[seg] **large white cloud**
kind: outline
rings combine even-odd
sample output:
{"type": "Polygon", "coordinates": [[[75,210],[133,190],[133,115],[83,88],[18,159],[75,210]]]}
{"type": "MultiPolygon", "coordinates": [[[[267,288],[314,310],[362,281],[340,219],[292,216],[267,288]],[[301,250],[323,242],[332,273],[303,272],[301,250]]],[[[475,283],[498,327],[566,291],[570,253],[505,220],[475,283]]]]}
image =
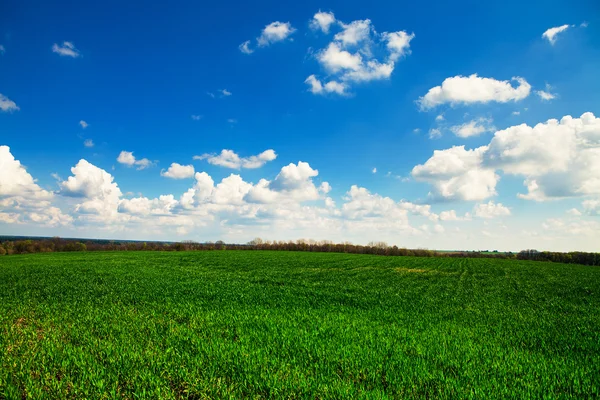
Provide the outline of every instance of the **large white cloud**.
{"type": "Polygon", "coordinates": [[[531,85],[524,79],[520,77],[515,77],[511,79],[519,84],[514,88],[509,80],[502,81],[491,78],[479,77],[476,73],[469,76],[458,76],[447,78],[443,81],[442,85],[431,88],[426,95],[417,100],[423,110],[430,109],[442,104],[448,103],[453,105],[458,104],[466,104],[496,102],[505,103],[511,101],[519,101],[529,96],[531,89],[531,85]]]}
{"type": "Polygon", "coordinates": [[[255,203],[269,203],[287,201],[300,202],[320,199],[321,193],[326,194],[330,189],[329,183],[324,182],[319,189],[315,185],[312,179],[318,175],[318,170],[313,169],[308,163],[300,161],[296,164],[291,163],[283,167],[280,172],[273,181],[262,180],[250,190],[245,200],[255,203]]]}
{"type": "Polygon", "coordinates": [[[122,193],[119,187],[114,181],[114,177],[104,170],[90,163],[86,159],[81,159],[71,170],[72,176],[68,177],[66,181],[61,182],[61,194],[82,199],[75,207],[77,213],[97,215],[101,220],[109,220],[117,218],[117,211],[122,193]]]}
{"type": "Polygon", "coordinates": [[[270,149],[266,150],[259,154],[248,157],[240,157],[238,154],[231,150],[223,149],[220,154],[204,154],[200,156],[194,156],[193,158],[197,160],[205,160],[211,164],[226,167],[226,168],[239,169],[243,168],[250,169],[255,169],[261,167],[268,162],[276,159],[277,155],[274,150],[270,149]]]}
{"type": "Polygon", "coordinates": [[[467,150],[462,146],[444,150],[436,150],[433,155],[425,164],[416,166],[411,173],[415,179],[430,182],[433,187],[433,196],[445,199],[474,200],[482,200],[495,194],[495,187],[499,178],[496,172],[525,177],[524,184],[529,191],[519,196],[525,199],[540,201],[555,198],[583,196],[600,194],[600,118],[596,118],[592,113],[585,113],[579,118],[565,116],[560,121],[552,119],[531,127],[525,124],[510,127],[496,132],[488,146],[483,146],[473,150],[467,150]]]}
{"type": "Polygon", "coordinates": [[[487,151],[487,147],[481,147],[474,150],[467,150],[462,146],[455,146],[446,150],[436,150],[433,155],[425,164],[415,166],[412,171],[412,175],[415,179],[432,183],[432,191],[430,197],[437,200],[445,199],[450,200],[482,200],[496,194],[495,187],[500,177],[492,169],[484,168],[482,164],[483,154],[487,151]]]}
{"type": "Polygon", "coordinates": [[[52,197],[52,193],[41,188],[27,171],[20,161],[15,159],[11,152],[9,147],[4,145],[0,147],[0,198],[19,197],[36,201],[43,200],[47,200],[52,197]]]}
{"type": "Polygon", "coordinates": [[[0,146],[0,211],[0,222],[9,223],[29,223],[46,226],[60,226],[69,225],[73,219],[68,215],[63,214],[60,209],[51,205],[54,196],[52,192],[42,189],[19,161],[14,158],[8,146],[0,146]]]}

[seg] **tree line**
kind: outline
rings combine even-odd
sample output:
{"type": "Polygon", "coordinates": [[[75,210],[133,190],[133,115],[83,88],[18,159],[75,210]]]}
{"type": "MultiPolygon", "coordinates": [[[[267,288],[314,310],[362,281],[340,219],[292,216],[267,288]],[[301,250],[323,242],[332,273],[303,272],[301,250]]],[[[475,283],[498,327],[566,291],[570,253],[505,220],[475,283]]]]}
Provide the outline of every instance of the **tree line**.
{"type": "Polygon", "coordinates": [[[591,265],[600,265],[600,253],[572,252],[565,253],[559,252],[540,252],[530,249],[515,253],[511,252],[483,251],[453,251],[443,252],[424,249],[409,249],[396,246],[390,246],[384,242],[371,242],[365,246],[353,244],[349,242],[339,243],[301,239],[294,241],[267,241],[257,238],[245,244],[227,244],[222,241],[200,243],[192,241],[174,242],[156,242],[74,239],[55,238],[9,238],[0,242],[0,256],[7,255],[52,252],[117,251],[200,251],[223,250],[243,250],[247,251],[260,250],[284,251],[325,252],[360,254],[367,254],[387,256],[446,257],[511,259],[556,262],[561,263],[591,265]]]}

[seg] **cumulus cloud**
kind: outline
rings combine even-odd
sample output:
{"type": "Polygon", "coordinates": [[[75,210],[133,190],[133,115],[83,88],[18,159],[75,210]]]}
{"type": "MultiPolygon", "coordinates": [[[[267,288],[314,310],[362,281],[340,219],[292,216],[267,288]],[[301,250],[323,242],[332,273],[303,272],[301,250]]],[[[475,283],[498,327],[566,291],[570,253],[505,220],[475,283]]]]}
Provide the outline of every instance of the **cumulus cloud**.
{"type": "Polygon", "coordinates": [[[485,199],[496,194],[495,187],[500,177],[493,170],[482,166],[483,155],[487,151],[487,147],[481,147],[474,150],[466,150],[464,146],[455,146],[446,150],[436,150],[433,155],[425,164],[415,166],[411,173],[415,180],[429,182],[432,186],[432,190],[429,194],[433,200],[459,200],[472,201],[485,199]]]}
{"type": "Polygon", "coordinates": [[[442,104],[448,103],[452,105],[461,104],[467,104],[495,102],[505,103],[511,101],[519,101],[529,96],[531,89],[531,85],[524,79],[520,77],[515,77],[511,79],[519,84],[514,88],[509,80],[501,81],[492,78],[479,77],[476,73],[467,77],[463,76],[458,76],[447,78],[443,81],[442,85],[431,88],[425,96],[419,98],[418,102],[422,110],[430,109],[442,104]]]}
{"type": "MultiPolygon", "coordinates": [[[[410,43],[415,35],[404,31],[377,33],[369,19],[357,20],[347,23],[336,21],[341,30],[335,34],[332,41],[324,48],[315,52],[315,57],[325,71],[331,78],[327,84],[323,84],[313,73],[305,81],[310,87],[310,91],[315,94],[334,93],[345,95],[352,84],[389,79],[395,67],[395,63],[402,57],[410,53],[410,43]]],[[[310,26],[322,26],[314,18],[310,26]]],[[[332,22],[328,27],[332,27],[332,22]]]]}
{"type": "Polygon", "coordinates": [[[321,30],[323,33],[328,34],[330,29],[330,26],[336,22],[335,15],[331,12],[324,12],[320,11],[314,14],[312,21],[311,19],[310,25],[311,29],[316,30],[321,30]]]}
{"type": "Polygon", "coordinates": [[[330,81],[323,85],[321,81],[313,74],[308,77],[305,81],[306,84],[309,85],[309,91],[315,94],[321,94],[334,93],[339,95],[343,95],[347,94],[347,85],[343,83],[334,81],[330,81]]]}
{"type": "Polygon", "coordinates": [[[547,39],[550,43],[552,45],[556,44],[557,38],[558,40],[557,35],[567,30],[567,29],[571,26],[567,24],[565,25],[564,25],[547,29],[542,35],[542,39],[543,38],[547,39]]]}
{"type": "Polygon", "coordinates": [[[88,127],[89,126],[87,122],[83,120],[80,120],[79,122],[80,126],[84,129],[88,127]]]}
{"type": "Polygon", "coordinates": [[[390,52],[390,58],[392,61],[396,61],[410,52],[410,41],[415,38],[415,33],[409,34],[405,31],[400,31],[396,32],[387,32],[383,33],[383,37],[387,42],[387,47],[390,52]]]}
{"type": "Polygon", "coordinates": [[[152,161],[146,158],[140,159],[136,159],[132,152],[125,151],[121,151],[116,161],[129,167],[137,166],[136,170],[141,170],[145,169],[154,165],[152,161]]]}
{"type": "MultiPolygon", "coordinates": [[[[256,40],[258,47],[265,47],[277,42],[283,41],[286,39],[296,31],[288,21],[284,23],[279,21],[275,21],[265,26],[260,35],[256,40]]],[[[241,51],[246,53],[249,48],[249,42],[244,42],[240,47],[241,51]]]]}
{"type": "Polygon", "coordinates": [[[584,196],[600,194],[600,119],[588,112],[577,118],[566,116],[560,120],[552,119],[531,127],[525,124],[510,127],[496,132],[488,146],[483,146],[473,150],[467,150],[462,146],[444,150],[436,150],[431,158],[424,164],[413,168],[412,174],[415,179],[431,183],[433,188],[431,195],[443,199],[482,200],[495,194],[495,187],[499,177],[495,171],[501,171],[506,174],[524,177],[524,184],[527,188],[527,194],[518,194],[521,198],[538,201],[556,198],[584,196]]]}
{"type": "Polygon", "coordinates": [[[84,146],[89,148],[94,147],[94,143],[92,139],[86,139],[84,142],[84,146]]]}
{"type": "Polygon", "coordinates": [[[33,178],[27,171],[20,161],[15,159],[11,152],[9,147],[4,145],[0,147],[0,199],[17,197],[33,201],[41,201],[51,199],[52,193],[45,190],[38,186],[33,178]]]}
{"type": "Polygon", "coordinates": [[[487,203],[482,203],[475,206],[473,212],[476,217],[489,219],[499,217],[508,216],[512,214],[509,208],[504,206],[502,203],[494,203],[494,201],[490,201],[487,203]]]}
{"type": "Polygon", "coordinates": [[[194,160],[206,160],[211,164],[221,166],[228,168],[237,169],[245,168],[248,169],[254,169],[262,167],[267,162],[275,160],[278,157],[274,150],[270,149],[264,151],[260,154],[248,157],[240,157],[238,154],[231,150],[223,149],[220,154],[204,154],[200,156],[194,156],[194,160]]]}
{"type": "Polygon", "coordinates": [[[4,112],[11,112],[20,110],[20,109],[16,104],[15,102],[11,100],[7,97],[0,93],[0,110],[4,112]]]}
{"type": "Polygon", "coordinates": [[[356,20],[351,22],[347,24],[340,22],[340,24],[343,30],[335,35],[334,39],[340,43],[345,46],[356,45],[360,43],[369,39],[372,31],[373,30],[371,22],[368,18],[364,20],[356,20]]]}
{"type": "Polygon", "coordinates": [[[116,218],[119,201],[122,194],[112,175],[100,168],[90,163],[86,159],[81,159],[71,170],[72,176],[68,177],[67,180],[60,183],[62,195],[83,199],[75,208],[77,213],[96,215],[100,217],[104,220],[108,220],[116,218]]]}
{"type": "Polygon", "coordinates": [[[161,176],[173,179],[184,179],[193,177],[195,171],[193,165],[183,165],[176,163],[172,163],[166,171],[164,170],[161,171],[161,176]]]}
{"type": "Polygon", "coordinates": [[[54,43],[52,47],[52,51],[55,53],[59,54],[61,56],[65,56],[75,58],[80,57],[81,55],[78,49],[76,49],[73,43],[68,41],[64,41],[61,46],[60,44],[54,43]]]}
{"type": "Polygon", "coordinates": [[[463,138],[477,136],[483,133],[493,131],[495,128],[491,124],[492,120],[488,118],[479,118],[466,123],[459,125],[453,126],[449,129],[457,136],[463,138]]]}
{"type": "Polygon", "coordinates": [[[172,213],[172,211],[179,203],[172,194],[168,195],[161,195],[159,198],[151,199],[144,197],[140,197],[129,199],[124,199],[119,202],[118,208],[119,212],[129,213],[129,214],[146,216],[151,215],[168,215],[172,213]]]}

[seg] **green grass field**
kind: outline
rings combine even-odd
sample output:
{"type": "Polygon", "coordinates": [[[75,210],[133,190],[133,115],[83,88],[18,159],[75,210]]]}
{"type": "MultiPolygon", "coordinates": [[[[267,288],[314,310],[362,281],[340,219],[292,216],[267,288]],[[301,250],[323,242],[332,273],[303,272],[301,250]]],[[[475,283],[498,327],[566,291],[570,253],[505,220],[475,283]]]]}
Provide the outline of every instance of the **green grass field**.
{"type": "Polygon", "coordinates": [[[547,398],[592,397],[600,395],[600,267],[484,259],[386,257],[338,254],[244,251],[183,252],[62,253],[0,257],[0,399],[78,398],[297,398],[324,399],[361,398],[547,398]]]}

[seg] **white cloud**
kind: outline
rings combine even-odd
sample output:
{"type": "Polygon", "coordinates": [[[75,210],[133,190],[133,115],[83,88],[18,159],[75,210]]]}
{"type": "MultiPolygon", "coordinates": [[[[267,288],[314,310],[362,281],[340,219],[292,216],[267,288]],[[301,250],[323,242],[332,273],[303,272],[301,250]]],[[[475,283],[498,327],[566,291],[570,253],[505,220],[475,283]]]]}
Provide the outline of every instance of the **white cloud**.
{"type": "Polygon", "coordinates": [[[585,28],[587,28],[589,24],[587,24],[589,23],[585,21],[581,23],[580,26],[580,27],[585,28]]]}
{"type": "Polygon", "coordinates": [[[260,35],[257,39],[257,43],[259,47],[264,47],[277,42],[283,41],[296,31],[289,22],[284,23],[276,21],[267,25],[263,30],[260,35]]]}
{"type": "Polygon", "coordinates": [[[473,212],[476,217],[489,219],[499,217],[508,216],[512,214],[509,208],[504,206],[502,203],[494,203],[494,201],[489,201],[488,203],[484,203],[476,205],[473,212]]]}
{"type": "Polygon", "coordinates": [[[513,111],[512,114],[513,115],[517,116],[520,115],[520,111],[513,111]]]}
{"type": "Polygon", "coordinates": [[[227,118],[227,122],[231,124],[235,124],[239,121],[238,120],[233,118],[229,118],[228,120],[227,118]]]}
{"type": "Polygon", "coordinates": [[[16,104],[16,103],[0,93],[0,110],[4,112],[11,112],[20,110],[20,109],[16,104]]]}
{"type": "Polygon", "coordinates": [[[415,33],[409,34],[406,31],[390,32],[389,34],[388,32],[383,33],[384,40],[387,40],[387,47],[390,52],[389,58],[393,61],[397,61],[397,60],[410,52],[410,41],[415,38],[415,33]]]}
{"type": "Polygon", "coordinates": [[[191,117],[192,120],[198,121],[202,119],[203,117],[202,115],[198,115],[192,114],[191,117]]]}
{"type": "Polygon", "coordinates": [[[583,212],[588,215],[595,216],[600,216],[600,199],[591,199],[589,200],[585,200],[582,204],[583,208],[583,212]]]}
{"type": "Polygon", "coordinates": [[[98,216],[102,220],[111,220],[117,218],[117,208],[122,194],[112,175],[102,169],[95,166],[82,158],[71,170],[72,174],[67,180],[60,183],[61,190],[61,194],[82,199],[83,201],[76,206],[75,211],[82,214],[89,214],[98,216]]]}
{"type": "Polygon", "coordinates": [[[267,162],[275,160],[278,157],[274,150],[270,149],[263,152],[257,155],[248,157],[240,157],[238,154],[231,150],[223,149],[220,154],[204,154],[200,156],[194,156],[194,160],[206,160],[211,164],[226,167],[226,168],[239,169],[243,168],[250,169],[260,168],[267,162]]]}
{"type": "Polygon", "coordinates": [[[94,147],[94,143],[92,139],[86,139],[84,142],[84,146],[89,148],[94,147]]]}
{"type": "Polygon", "coordinates": [[[467,77],[463,76],[458,76],[447,78],[443,81],[442,85],[431,88],[425,96],[419,98],[418,102],[422,110],[430,109],[442,104],[448,103],[452,105],[461,104],[486,103],[493,101],[503,103],[522,100],[530,94],[531,86],[525,79],[518,77],[511,78],[517,82],[519,86],[513,87],[509,81],[500,81],[493,78],[483,78],[476,75],[478,74],[473,74],[467,77]]]}
{"type": "Polygon", "coordinates": [[[376,174],[377,172],[377,168],[373,168],[372,171],[373,174],[376,174]]]}
{"type": "Polygon", "coordinates": [[[255,51],[249,47],[251,42],[252,41],[248,40],[239,45],[239,49],[242,53],[247,54],[251,54],[255,51]]]}
{"type": "Polygon", "coordinates": [[[479,118],[463,124],[451,127],[450,129],[456,136],[464,138],[481,135],[479,134],[492,131],[495,129],[491,124],[493,120],[486,118],[479,118]]]}
{"type": "Polygon", "coordinates": [[[564,25],[547,29],[542,35],[542,39],[543,38],[547,39],[550,43],[552,45],[556,44],[557,39],[557,35],[566,30],[571,26],[566,24],[567,25],[564,25]]]}
{"type": "Polygon", "coordinates": [[[518,194],[521,198],[540,201],[556,198],[585,196],[600,194],[600,118],[596,118],[592,113],[585,113],[579,118],[565,116],[560,121],[552,119],[531,127],[525,124],[514,126],[496,132],[489,145],[480,147],[474,150],[465,150],[464,146],[443,150],[436,150],[431,158],[423,165],[419,165],[413,168],[412,174],[415,179],[432,183],[434,191],[429,194],[435,198],[470,200],[482,200],[495,194],[495,186],[499,178],[495,171],[500,170],[507,174],[525,177],[524,184],[529,192],[525,194],[518,194]]]}
{"type": "Polygon", "coordinates": [[[218,89],[216,94],[212,92],[206,92],[208,96],[209,96],[212,98],[224,98],[228,97],[232,95],[232,93],[226,89],[218,89]]]}
{"type": "Polygon", "coordinates": [[[546,84],[546,90],[541,90],[534,92],[542,99],[540,100],[547,101],[552,100],[556,98],[556,94],[549,92],[553,89],[552,88],[549,84],[546,84]]]}
{"type": "Polygon", "coordinates": [[[323,12],[319,10],[313,17],[310,23],[311,29],[316,30],[321,30],[323,33],[328,34],[330,29],[330,26],[336,22],[335,15],[331,12],[323,12]]]}
{"type": "Polygon", "coordinates": [[[542,100],[547,101],[554,99],[555,99],[556,96],[554,94],[541,90],[537,91],[536,92],[536,93],[542,100]]]}
{"type": "Polygon", "coordinates": [[[342,30],[334,35],[333,41],[324,48],[316,52],[315,56],[322,67],[332,79],[325,85],[320,82],[313,73],[304,81],[311,86],[310,91],[315,94],[334,93],[345,95],[352,83],[361,83],[389,79],[395,67],[395,62],[405,55],[410,53],[410,41],[414,38],[414,34],[409,34],[404,31],[377,33],[369,19],[353,21],[347,24],[341,21],[337,21],[342,30]],[[376,55],[386,55],[380,59],[376,55]]]}
{"type": "Polygon", "coordinates": [[[137,166],[136,170],[141,170],[145,169],[154,165],[153,162],[146,158],[140,159],[136,159],[132,152],[125,151],[121,151],[117,158],[117,162],[121,164],[127,165],[129,167],[133,166],[137,166]]]}
{"type": "Polygon", "coordinates": [[[318,175],[318,170],[312,169],[308,163],[299,161],[297,165],[292,163],[283,167],[280,172],[273,181],[263,179],[256,185],[250,189],[246,197],[246,201],[254,203],[294,202],[300,202],[319,199],[321,197],[320,192],[325,194],[330,191],[331,187],[327,182],[323,182],[318,189],[311,180],[318,175]]]}
{"type": "Polygon", "coordinates": [[[334,39],[346,47],[349,46],[353,46],[357,45],[361,42],[368,40],[370,37],[372,29],[371,21],[368,19],[363,20],[355,20],[348,24],[340,23],[343,29],[342,32],[338,33],[334,36],[334,39]]]}
{"type": "Polygon", "coordinates": [[[84,129],[88,127],[89,126],[87,122],[83,120],[80,120],[79,122],[80,126],[84,129]]]}
{"type": "Polygon", "coordinates": [[[163,170],[161,172],[161,176],[173,179],[184,179],[193,177],[195,172],[193,165],[183,165],[176,163],[172,163],[167,171],[163,170]]]}
{"type": "Polygon", "coordinates": [[[429,130],[429,138],[432,139],[436,139],[441,137],[442,136],[442,132],[441,131],[439,128],[433,128],[429,130]]]}
{"type": "Polygon", "coordinates": [[[171,214],[173,209],[180,203],[175,199],[173,195],[161,195],[159,198],[151,199],[144,197],[140,197],[129,199],[124,199],[119,202],[118,210],[121,212],[137,215],[141,215],[145,216],[152,215],[167,215],[171,214]]]}
{"type": "Polygon", "coordinates": [[[436,116],[435,121],[437,122],[441,122],[445,120],[445,118],[443,114],[439,114],[441,115],[436,116]]]}
{"type": "Polygon", "coordinates": [[[0,146],[0,199],[17,197],[28,200],[34,201],[41,201],[48,200],[52,197],[52,193],[45,190],[36,184],[34,179],[27,171],[20,161],[15,159],[8,146],[0,146]]]}
{"type": "Polygon", "coordinates": [[[61,56],[66,56],[74,58],[80,57],[81,55],[78,49],[76,49],[73,43],[68,41],[64,41],[61,46],[55,43],[52,47],[52,51],[60,55],[61,56]]]}
{"type": "Polygon", "coordinates": [[[457,215],[455,210],[447,210],[449,211],[444,211],[439,214],[439,219],[443,221],[457,221],[461,220],[461,218],[457,216],[457,215]]]}
{"type": "Polygon", "coordinates": [[[334,81],[330,81],[323,85],[320,80],[316,78],[314,74],[308,77],[304,82],[310,86],[309,91],[314,94],[318,94],[335,93],[341,95],[345,95],[346,93],[347,85],[339,82],[334,81]]]}
{"type": "Polygon", "coordinates": [[[415,166],[410,174],[417,180],[432,183],[433,191],[429,194],[432,199],[437,200],[445,199],[450,200],[482,200],[496,194],[495,187],[500,177],[491,169],[482,167],[483,154],[487,151],[487,147],[481,147],[474,150],[465,150],[464,146],[455,146],[446,150],[436,150],[433,155],[425,164],[415,166]]]}
{"type": "Polygon", "coordinates": [[[360,69],[363,62],[362,57],[359,53],[353,54],[345,50],[342,50],[340,44],[333,42],[328,45],[328,47],[320,52],[317,56],[317,58],[321,63],[329,72],[334,73],[338,72],[341,70],[351,70],[356,71],[360,69]]]}
{"type": "Polygon", "coordinates": [[[569,215],[577,217],[577,216],[581,216],[582,214],[578,209],[574,208],[573,208],[566,211],[569,215]]]}

